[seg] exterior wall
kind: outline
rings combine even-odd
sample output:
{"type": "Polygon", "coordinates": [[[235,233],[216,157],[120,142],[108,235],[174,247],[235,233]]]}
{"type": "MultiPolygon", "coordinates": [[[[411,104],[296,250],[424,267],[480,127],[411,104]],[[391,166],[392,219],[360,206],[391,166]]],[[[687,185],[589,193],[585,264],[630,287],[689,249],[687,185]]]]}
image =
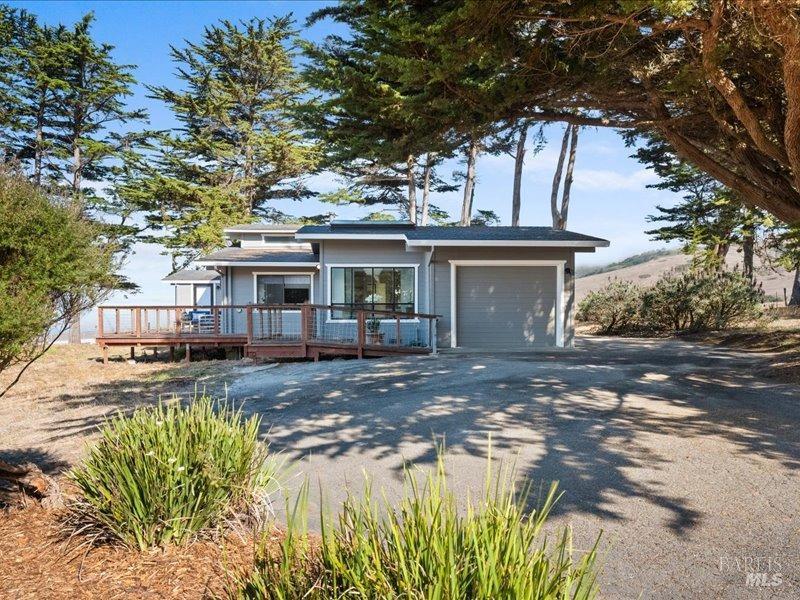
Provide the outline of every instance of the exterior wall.
{"type": "Polygon", "coordinates": [[[432,280],[433,312],[442,316],[438,323],[438,342],[441,347],[449,347],[451,343],[450,286],[450,260],[566,260],[565,267],[564,286],[562,300],[564,311],[564,346],[572,346],[574,339],[573,308],[574,304],[574,250],[567,248],[486,247],[485,247],[437,247],[433,255],[432,265],[433,275],[432,280]]]}
{"type": "Polygon", "coordinates": [[[175,294],[175,306],[191,306],[194,304],[193,297],[193,286],[190,284],[174,284],[175,294]]]}
{"type": "MultiPolygon", "coordinates": [[[[320,245],[321,280],[320,293],[320,304],[329,304],[329,293],[330,287],[328,266],[342,264],[363,266],[380,265],[417,266],[416,294],[416,313],[429,313],[428,288],[427,253],[424,249],[420,250],[406,251],[405,241],[389,240],[324,240],[320,245]]],[[[429,321],[425,319],[421,321],[402,320],[400,336],[403,343],[412,343],[416,341],[427,343],[429,335],[429,321]]],[[[357,325],[353,322],[333,321],[326,317],[325,330],[329,339],[346,338],[355,338],[357,325]]],[[[388,343],[397,338],[396,320],[387,320],[380,327],[388,343]]]]}

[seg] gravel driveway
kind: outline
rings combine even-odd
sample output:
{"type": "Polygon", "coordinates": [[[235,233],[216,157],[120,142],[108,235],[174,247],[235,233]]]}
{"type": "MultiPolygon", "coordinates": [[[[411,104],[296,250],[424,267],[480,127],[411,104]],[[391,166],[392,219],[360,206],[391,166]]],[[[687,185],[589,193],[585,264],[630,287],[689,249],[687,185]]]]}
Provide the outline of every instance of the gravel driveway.
{"type": "Polygon", "coordinates": [[[797,597],[800,592],[800,388],[772,383],[757,376],[759,361],[754,355],[680,342],[583,338],[574,350],[502,355],[444,354],[438,357],[290,364],[241,376],[230,389],[230,395],[262,414],[272,445],[298,461],[298,471],[323,484],[329,502],[341,501],[346,485],[360,488],[364,469],[393,497],[399,492],[404,461],[430,465],[435,459],[434,440],[446,438],[453,485],[458,492],[481,489],[489,434],[495,456],[515,456],[519,472],[537,485],[559,479],[563,493],[553,522],[573,524],[577,548],[587,549],[602,528],[606,554],[602,583],[603,597],[636,598],[797,597]],[[779,572],[780,586],[755,588],[745,584],[748,572],[766,573],[768,583],[779,572]]]}

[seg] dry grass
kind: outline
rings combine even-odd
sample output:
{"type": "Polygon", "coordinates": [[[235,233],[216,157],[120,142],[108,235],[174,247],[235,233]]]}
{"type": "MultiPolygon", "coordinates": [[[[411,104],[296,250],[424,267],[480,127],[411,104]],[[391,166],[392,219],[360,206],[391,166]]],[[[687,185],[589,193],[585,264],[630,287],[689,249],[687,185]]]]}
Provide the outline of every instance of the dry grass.
{"type": "Polygon", "coordinates": [[[253,565],[254,543],[252,537],[230,534],[222,540],[198,541],[187,545],[146,552],[140,552],[112,546],[102,546],[89,549],[85,546],[65,543],[59,529],[58,513],[35,507],[0,514],[0,597],[20,599],[66,599],[103,598],[107,600],[122,598],[202,598],[222,596],[230,582],[230,574],[253,565]]]}
{"type": "MultiPolygon", "coordinates": [[[[140,405],[157,402],[160,396],[187,396],[193,393],[197,385],[216,395],[224,395],[224,386],[234,378],[241,363],[229,361],[200,361],[189,364],[167,362],[163,350],[161,359],[154,359],[149,349],[147,359],[129,362],[127,348],[112,353],[110,365],[103,366],[99,349],[94,343],[76,346],[56,346],[29,369],[18,384],[0,401],[0,458],[14,462],[30,460],[38,464],[47,472],[56,474],[65,467],[72,465],[83,455],[85,445],[105,418],[119,410],[129,411],[140,405]]],[[[0,384],[16,375],[12,372],[0,375],[0,384]]]]}

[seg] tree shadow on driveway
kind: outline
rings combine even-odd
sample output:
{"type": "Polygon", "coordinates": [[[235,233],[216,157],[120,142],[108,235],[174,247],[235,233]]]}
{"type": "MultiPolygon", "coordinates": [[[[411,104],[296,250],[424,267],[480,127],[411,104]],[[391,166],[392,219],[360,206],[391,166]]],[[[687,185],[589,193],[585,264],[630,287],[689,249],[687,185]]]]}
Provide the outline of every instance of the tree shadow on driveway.
{"type": "MultiPolygon", "coordinates": [[[[450,455],[485,458],[490,435],[494,454],[517,455],[522,474],[536,482],[560,481],[564,494],[557,506],[558,513],[582,513],[613,521],[626,519],[617,499],[637,499],[660,507],[669,514],[667,525],[677,536],[686,534],[703,520],[704,512],[690,501],[692,490],[679,487],[701,465],[681,464],[683,443],[700,444],[709,439],[724,440],[725,446],[745,460],[755,455],[794,470],[800,465],[798,388],[773,384],[754,378],[753,356],[672,341],[586,340],[573,352],[496,355],[463,355],[368,361],[336,361],[314,365],[290,365],[264,375],[240,380],[231,388],[232,397],[244,400],[246,410],[262,414],[264,431],[273,446],[295,459],[313,455],[327,481],[352,478],[353,465],[377,461],[400,479],[405,460],[432,466],[437,455],[433,440],[444,438],[450,455]]],[[[467,468],[480,469],[476,461],[467,468]]]]}

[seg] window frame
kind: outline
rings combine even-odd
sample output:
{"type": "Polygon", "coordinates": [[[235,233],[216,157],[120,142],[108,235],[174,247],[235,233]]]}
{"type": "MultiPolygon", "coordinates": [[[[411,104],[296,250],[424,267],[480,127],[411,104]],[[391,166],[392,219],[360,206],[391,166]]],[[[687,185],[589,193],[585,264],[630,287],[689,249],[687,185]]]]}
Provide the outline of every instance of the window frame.
{"type": "MultiPolygon", "coordinates": [[[[257,277],[261,275],[272,276],[308,276],[310,279],[309,304],[314,304],[314,293],[315,289],[314,284],[314,277],[315,273],[306,271],[302,272],[288,272],[284,271],[280,272],[274,271],[252,271],[253,283],[253,305],[259,305],[258,300],[258,290],[257,277]]],[[[300,312],[300,309],[286,309],[285,312],[289,313],[300,312]]]]}
{"type": "MultiPolygon", "coordinates": [[[[415,263],[393,263],[389,264],[385,263],[331,263],[326,265],[326,298],[328,307],[332,305],[332,268],[414,268],[414,292],[413,313],[419,313],[418,303],[419,299],[418,291],[419,285],[419,264],[415,263]]],[[[357,319],[345,319],[333,318],[331,310],[328,309],[326,323],[356,323],[357,319]]],[[[420,318],[416,317],[406,318],[400,317],[401,322],[410,323],[418,323],[420,318]]],[[[378,319],[382,322],[394,322],[398,319],[395,316],[378,319]]]]}

